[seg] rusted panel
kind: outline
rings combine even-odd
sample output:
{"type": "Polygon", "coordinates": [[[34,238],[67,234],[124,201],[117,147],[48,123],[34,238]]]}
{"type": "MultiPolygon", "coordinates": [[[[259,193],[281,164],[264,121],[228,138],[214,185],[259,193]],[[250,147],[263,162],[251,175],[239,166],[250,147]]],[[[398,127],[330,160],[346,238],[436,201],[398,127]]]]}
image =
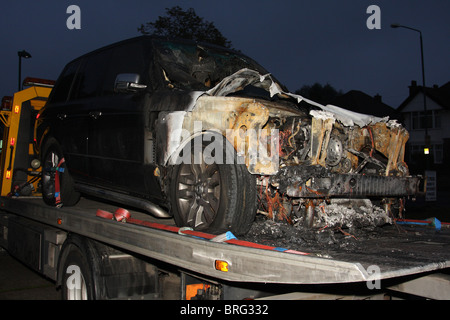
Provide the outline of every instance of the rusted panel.
{"type": "Polygon", "coordinates": [[[325,166],[325,162],[328,144],[335,120],[334,116],[330,113],[321,111],[311,111],[310,113],[312,117],[311,132],[311,150],[310,161],[312,165],[320,164],[321,166],[325,166]]]}
{"type": "MultiPolygon", "coordinates": [[[[382,198],[385,204],[392,202],[392,197],[400,198],[417,194],[419,177],[411,177],[404,161],[405,144],[409,137],[408,132],[399,124],[388,119],[359,114],[333,106],[323,106],[293,94],[283,92],[268,75],[263,76],[251,70],[244,69],[224,79],[214,88],[198,96],[195,102],[184,113],[183,117],[174,117],[169,130],[178,129],[185,132],[179,136],[169,132],[175,139],[167,153],[167,157],[178,152],[183,145],[196,136],[212,132],[226,139],[246,165],[250,173],[261,176],[259,187],[260,213],[266,214],[269,218],[289,220],[293,211],[302,209],[311,214],[323,207],[331,199],[339,198],[346,199],[368,197],[382,198]],[[247,85],[268,91],[271,98],[276,95],[280,99],[259,99],[242,96],[226,96],[243,90],[247,85]],[[311,108],[302,108],[299,102],[307,102],[311,108]]],[[[376,207],[387,212],[386,208],[376,207]]]]}
{"type": "MultiPolygon", "coordinates": [[[[186,112],[180,129],[185,131],[186,136],[184,140],[189,139],[196,134],[210,131],[219,133],[228,140],[235,149],[239,156],[243,157],[248,168],[251,173],[269,175],[275,174],[278,170],[279,164],[276,144],[279,142],[274,140],[277,136],[277,131],[269,126],[265,127],[270,116],[288,116],[298,114],[291,110],[280,108],[274,108],[270,109],[262,103],[249,98],[216,97],[202,96],[198,100],[196,105],[191,112],[186,112]]],[[[179,145],[182,146],[183,142],[180,141],[179,145]]]]}

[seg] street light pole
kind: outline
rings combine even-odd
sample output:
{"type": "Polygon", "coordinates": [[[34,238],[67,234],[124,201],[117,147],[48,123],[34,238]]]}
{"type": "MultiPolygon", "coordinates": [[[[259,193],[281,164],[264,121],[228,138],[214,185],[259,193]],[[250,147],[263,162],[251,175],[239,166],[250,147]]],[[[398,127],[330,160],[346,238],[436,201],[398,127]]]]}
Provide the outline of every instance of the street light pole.
{"type": "Polygon", "coordinates": [[[27,52],[24,50],[20,51],[18,51],[19,62],[19,66],[18,83],[18,91],[22,90],[21,89],[21,67],[22,61],[21,63],[22,58],[27,58],[25,59],[31,58],[31,54],[27,52]]]}
{"type": "Polygon", "coordinates": [[[423,45],[422,32],[419,30],[411,27],[405,26],[398,24],[391,24],[392,29],[393,28],[403,28],[415,31],[419,33],[420,37],[421,58],[422,76],[422,86],[424,101],[424,115],[425,119],[424,123],[425,135],[425,148],[428,148],[429,140],[428,134],[427,113],[426,91],[425,78],[424,60],[423,49],[423,45]]]}

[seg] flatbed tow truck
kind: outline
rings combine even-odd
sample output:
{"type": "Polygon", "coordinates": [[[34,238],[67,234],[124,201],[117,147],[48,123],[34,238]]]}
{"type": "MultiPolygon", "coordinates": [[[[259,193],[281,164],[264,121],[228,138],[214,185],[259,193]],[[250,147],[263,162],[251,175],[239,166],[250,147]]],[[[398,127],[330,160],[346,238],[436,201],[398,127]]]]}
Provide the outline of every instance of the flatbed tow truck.
{"type": "Polygon", "coordinates": [[[388,291],[390,298],[400,293],[433,299],[450,299],[450,229],[448,224],[437,221],[398,221],[381,236],[355,241],[359,244],[351,248],[324,250],[299,245],[282,247],[261,242],[236,239],[231,233],[214,235],[176,227],[172,219],[156,219],[142,212],[91,198],[84,198],[74,207],[52,207],[45,205],[39,193],[39,164],[28,164],[33,160],[33,132],[35,116],[51,92],[51,82],[27,79],[28,88],[15,93],[14,97],[2,105],[1,118],[4,125],[3,148],[1,156],[0,245],[20,261],[56,283],[65,299],[293,299],[385,298],[388,291]]]}

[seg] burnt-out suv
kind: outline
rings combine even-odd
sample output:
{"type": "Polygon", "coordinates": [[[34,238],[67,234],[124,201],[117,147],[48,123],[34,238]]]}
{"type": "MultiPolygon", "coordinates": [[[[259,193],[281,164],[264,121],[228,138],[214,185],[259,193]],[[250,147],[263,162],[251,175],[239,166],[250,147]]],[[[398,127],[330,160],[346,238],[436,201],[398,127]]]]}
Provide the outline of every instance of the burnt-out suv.
{"type": "Polygon", "coordinates": [[[44,201],[51,205],[76,205],[81,193],[93,195],[146,211],[161,219],[173,217],[177,225],[216,233],[230,230],[236,234],[245,234],[258,213],[272,219],[283,219],[312,227],[389,222],[392,216],[402,212],[405,198],[417,193],[419,178],[411,176],[404,161],[404,154],[408,133],[401,125],[388,119],[359,114],[330,105],[324,106],[289,92],[265,69],[243,54],[216,46],[186,41],[175,41],[149,36],[143,36],[102,48],[74,60],[65,67],[36,123],[36,148],[42,159],[42,188],[44,201]]]}

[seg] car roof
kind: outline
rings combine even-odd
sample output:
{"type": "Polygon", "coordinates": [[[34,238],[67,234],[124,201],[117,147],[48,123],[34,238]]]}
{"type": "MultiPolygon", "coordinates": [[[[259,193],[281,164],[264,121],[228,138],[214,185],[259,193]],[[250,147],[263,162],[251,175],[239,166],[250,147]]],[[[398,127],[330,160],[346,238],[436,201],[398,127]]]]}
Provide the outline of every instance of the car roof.
{"type": "Polygon", "coordinates": [[[111,48],[123,45],[128,43],[140,41],[141,42],[166,41],[183,44],[199,46],[220,50],[240,55],[245,56],[244,54],[238,51],[206,42],[198,41],[187,39],[173,38],[160,36],[150,35],[143,35],[135,37],[126,39],[104,46],[91,51],[84,54],[74,59],[66,64],[69,64],[86,57],[111,48]]]}

